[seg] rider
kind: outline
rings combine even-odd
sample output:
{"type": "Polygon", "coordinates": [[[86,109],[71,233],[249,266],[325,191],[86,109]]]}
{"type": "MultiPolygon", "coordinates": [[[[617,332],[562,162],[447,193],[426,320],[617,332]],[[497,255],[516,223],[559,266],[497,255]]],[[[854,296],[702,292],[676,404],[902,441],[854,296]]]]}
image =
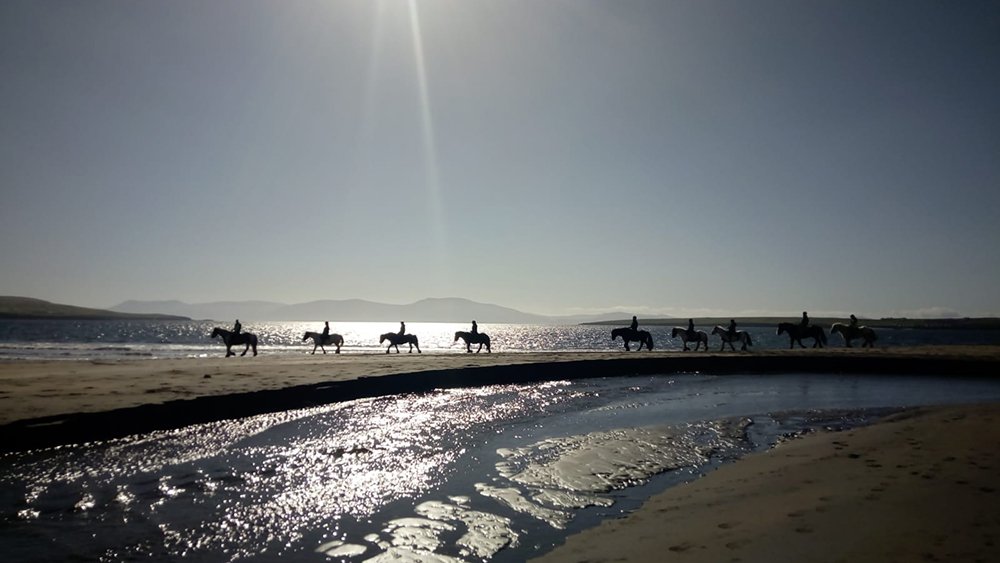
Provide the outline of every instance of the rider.
{"type": "Polygon", "coordinates": [[[858,327],[858,321],[857,317],[853,314],[851,314],[850,317],[850,328],[855,329],[859,328],[858,327]]]}
{"type": "Polygon", "coordinates": [[[737,332],[736,323],[734,319],[731,319],[727,331],[729,335],[731,338],[735,338],[737,332]]]}
{"type": "Polygon", "coordinates": [[[404,336],[405,334],[405,322],[401,321],[400,325],[400,329],[398,334],[401,336],[404,336]]]}
{"type": "Polygon", "coordinates": [[[802,330],[808,329],[810,322],[806,311],[803,311],[802,318],[800,325],[802,330]]]}
{"type": "Polygon", "coordinates": [[[234,324],[233,333],[237,335],[240,334],[240,333],[242,326],[239,320],[240,319],[236,319],[234,324]]]}
{"type": "Polygon", "coordinates": [[[638,327],[638,324],[637,317],[634,315],[631,322],[630,327],[632,331],[637,331],[638,327]]]}
{"type": "Polygon", "coordinates": [[[689,321],[687,331],[689,339],[693,339],[695,335],[695,329],[693,319],[689,318],[689,321]]]}
{"type": "Polygon", "coordinates": [[[471,333],[474,335],[478,334],[478,328],[476,320],[472,320],[472,326],[471,333]]]}
{"type": "Polygon", "coordinates": [[[322,333],[322,337],[324,340],[328,338],[329,337],[330,329],[328,321],[325,321],[325,325],[323,330],[322,333]]]}

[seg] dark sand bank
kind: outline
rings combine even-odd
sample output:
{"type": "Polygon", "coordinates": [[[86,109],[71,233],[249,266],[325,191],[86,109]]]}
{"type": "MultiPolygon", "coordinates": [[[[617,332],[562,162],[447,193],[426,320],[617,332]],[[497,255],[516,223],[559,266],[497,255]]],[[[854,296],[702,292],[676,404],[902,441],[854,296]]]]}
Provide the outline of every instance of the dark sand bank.
{"type": "Polygon", "coordinates": [[[0,450],[10,451],[113,437],[367,397],[445,388],[599,377],[697,372],[716,374],[797,372],[804,373],[860,373],[995,376],[1000,371],[1000,346],[945,346],[866,350],[837,348],[744,353],[614,352],[507,354],[383,354],[308,356],[278,356],[102,362],[76,361],[0,361],[0,450]]]}

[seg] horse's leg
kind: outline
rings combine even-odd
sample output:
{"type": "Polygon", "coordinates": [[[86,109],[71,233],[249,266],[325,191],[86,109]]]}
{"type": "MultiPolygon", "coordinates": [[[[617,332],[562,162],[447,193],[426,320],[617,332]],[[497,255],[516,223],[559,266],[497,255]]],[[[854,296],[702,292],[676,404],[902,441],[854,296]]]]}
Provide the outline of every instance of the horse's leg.
{"type": "Polygon", "coordinates": [[[320,346],[321,350],[322,348],[323,354],[325,354],[328,352],[325,350],[325,346],[321,345],[320,346]]]}
{"type": "Polygon", "coordinates": [[[335,352],[336,354],[340,354],[341,343],[337,343],[335,352]]]}
{"type": "Polygon", "coordinates": [[[234,356],[236,354],[231,351],[231,346],[229,345],[227,345],[227,352],[226,357],[234,356]]]}

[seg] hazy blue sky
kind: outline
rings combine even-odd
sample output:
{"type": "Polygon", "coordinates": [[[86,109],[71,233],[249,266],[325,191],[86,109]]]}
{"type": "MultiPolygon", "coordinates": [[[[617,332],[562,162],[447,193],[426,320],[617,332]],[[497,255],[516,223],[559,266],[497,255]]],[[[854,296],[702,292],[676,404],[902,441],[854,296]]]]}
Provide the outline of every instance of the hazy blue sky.
{"type": "Polygon", "coordinates": [[[127,299],[258,299],[291,302],[352,297],[403,304],[427,297],[458,296],[551,315],[619,309],[645,315],[854,312],[867,317],[889,314],[1000,315],[1000,2],[840,1],[423,0],[307,1],[88,1],[4,0],[0,5],[0,293],[89,306],[110,306],[127,299]]]}

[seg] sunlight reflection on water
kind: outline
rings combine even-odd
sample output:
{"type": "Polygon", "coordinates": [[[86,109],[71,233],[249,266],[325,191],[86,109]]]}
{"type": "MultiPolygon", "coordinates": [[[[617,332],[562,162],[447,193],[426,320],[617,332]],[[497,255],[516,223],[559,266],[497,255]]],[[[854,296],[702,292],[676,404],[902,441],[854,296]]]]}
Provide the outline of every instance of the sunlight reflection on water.
{"type": "Polygon", "coordinates": [[[858,424],[869,417],[856,408],[977,400],[1000,400],[1000,386],[995,381],[922,378],[788,375],[712,377],[691,374],[461,389],[378,398],[226,421],[110,441],[0,455],[0,544],[9,560],[192,558],[213,561],[255,557],[309,560],[331,556],[380,560],[460,558],[518,560],[592,519],[617,514],[654,474],[682,480],[703,468],[765,445],[780,435],[813,426],[858,424]]]}

